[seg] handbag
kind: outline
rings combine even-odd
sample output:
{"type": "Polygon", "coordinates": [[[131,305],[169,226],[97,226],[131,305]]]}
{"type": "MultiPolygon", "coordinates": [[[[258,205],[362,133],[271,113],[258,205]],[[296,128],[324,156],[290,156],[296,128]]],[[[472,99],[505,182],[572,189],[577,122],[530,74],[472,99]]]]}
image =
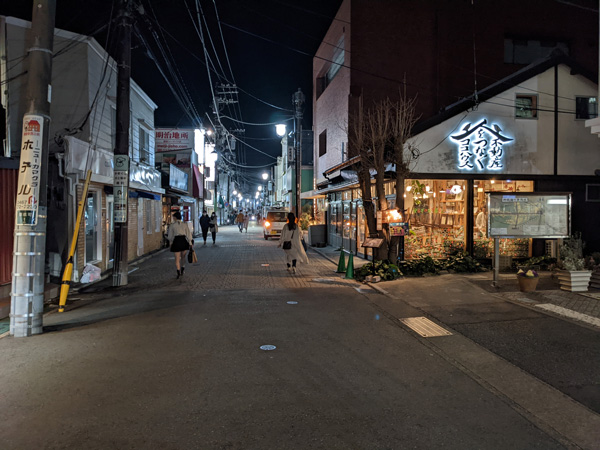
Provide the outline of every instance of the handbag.
{"type": "MultiPolygon", "coordinates": [[[[286,241],[284,241],[282,247],[284,250],[288,250],[292,248],[292,241],[290,240],[286,241]]],[[[296,230],[294,230],[292,234],[292,239],[295,231],[296,230]]]]}
{"type": "Polygon", "coordinates": [[[195,251],[192,249],[191,248],[187,256],[188,262],[189,263],[191,264],[196,262],[198,261],[197,258],[195,251]]]}
{"type": "Polygon", "coordinates": [[[302,245],[305,252],[307,251],[307,245],[303,237],[302,236],[301,241],[302,245]]]}

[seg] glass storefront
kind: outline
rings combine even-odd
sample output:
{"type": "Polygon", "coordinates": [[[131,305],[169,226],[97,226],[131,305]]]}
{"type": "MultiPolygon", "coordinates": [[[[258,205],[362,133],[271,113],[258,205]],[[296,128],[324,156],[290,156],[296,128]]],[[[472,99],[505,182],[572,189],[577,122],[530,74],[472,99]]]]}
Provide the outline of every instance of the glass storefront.
{"type": "Polygon", "coordinates": [[[411,232],[409,236],[405,238],[405,258],[409,259],[421,256],[430,256],[434,258],[445,258],[451,254],[465,249],[466,207],[466,180],[453,179],[451,180],[406,180],[405,185],[405,208],[411,232]]]}
{"type": "MultiPolygon", "coordinates": [[[[493,254],[494,240],[486,237],[487,233],[487,205],[486,192],[533,192],[534,185],[533,181],[521,180],[475,180],[473,187],[473,254],[475,258],[492,258],[493,254]]],[[[515,258],[528,258],[531,254],[531,239],[525,238],[521,239],[500,239],[500,254],[511,256],[515,258]]]]}
{"type": "Polygon", "coordinates": [[[85,263],[95,262],[99,260],[98,244],[100,235],[98,227],[99,223],[98,219],[99,211],[99,192],[93,191],[88,193],[85,203],[85,263]]]}

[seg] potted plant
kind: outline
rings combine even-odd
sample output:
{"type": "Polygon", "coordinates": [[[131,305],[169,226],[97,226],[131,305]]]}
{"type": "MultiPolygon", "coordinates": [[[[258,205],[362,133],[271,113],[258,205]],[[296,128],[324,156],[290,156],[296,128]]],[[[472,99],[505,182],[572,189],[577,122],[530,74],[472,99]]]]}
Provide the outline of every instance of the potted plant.
{"type": "Polygon", "coordinates": [[[573,292],[582,292],[587,291],[592,272],[586,269],[585,259],[583,257],[583,249],[585,244],[582,242],[580,232],[566,240],[560,247],[560,255],[559,266],[562,270],[559,271],[558,278],[561,289],[573,292]]]}
{"type": "Polygon", "coordinates": [[[530,292],[535,291],[539,280],[539,274],[535,270],[531,269],[527,270],[520,269],[517,273],[517,278],[519,286],[521,292],[530,292]]]}

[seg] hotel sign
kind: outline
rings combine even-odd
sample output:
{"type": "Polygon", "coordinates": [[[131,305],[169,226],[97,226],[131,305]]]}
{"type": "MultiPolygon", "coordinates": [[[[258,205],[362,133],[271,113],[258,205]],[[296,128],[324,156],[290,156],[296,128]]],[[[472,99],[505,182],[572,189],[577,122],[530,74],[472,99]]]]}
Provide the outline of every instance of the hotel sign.
{"type": "Polygon", "coordinates": [[[486,171],[488,170],[497,171],[504,169],[504,145],[509,143],[515,139],[504,135],[499,125],[490,123],[488,125],[488,119],[484,119],[475,124],[471,123],[467,123],[463,125],[460,132],[449,137],[457,144],[458,160],[458,170],[486,171]]]}

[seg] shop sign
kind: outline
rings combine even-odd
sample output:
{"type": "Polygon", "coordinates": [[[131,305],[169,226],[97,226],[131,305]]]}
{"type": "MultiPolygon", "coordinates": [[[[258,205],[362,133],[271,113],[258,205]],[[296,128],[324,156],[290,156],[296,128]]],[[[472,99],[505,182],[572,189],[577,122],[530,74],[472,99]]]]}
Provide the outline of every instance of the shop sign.
{"type": "Polygon", "coordinates": [[[389,224],[390,236],[407,236],[409,233],[409,224],[406,222],[392,222],[389,224]]]}
{"type": "Polygon", "coordinates": [[[484,119],[475,124],[469,123],[464,124],[458,134],[451,135],[450,139],[456,143],[458,147],[458,170],[465,170],[484,171],[488,170],[497,171],[504,169],[504,145],[515,140],[502,134],[502,130],[499,125],[490,123],[489,126],[487,119],[484,119]]]}
{"type": "Polygon", "coordinates": [[[129,165],[129,155],[114,155],[114,180],[113,184],[114,208],[113,218],[115,223],[127,223],[128,191],[129,165]]]}
{"type": "Polygon", "coordinates": [[[155,133],[155,153],[172,152],[182,150],[190,150],[194,149],[194,130],[190,129],[157,129],[155,133]]]}
{"type": "Polygon", "coordinates": [[[43,128],[44,120],[42,116],[36,115],[25,115],[23,121],[22,143],[18,181],[18,188],[16,202],[16,225],[36,225],[38,217],[40,183],[41,179],[43,128]]]}
{"type": "Polygon", "coordinates": [[[169,173],[169,186],[172,188],[181,190],[187,192],[188,190],[188,174],[171,164],[169,167],[170,168],[169,173]]]}

